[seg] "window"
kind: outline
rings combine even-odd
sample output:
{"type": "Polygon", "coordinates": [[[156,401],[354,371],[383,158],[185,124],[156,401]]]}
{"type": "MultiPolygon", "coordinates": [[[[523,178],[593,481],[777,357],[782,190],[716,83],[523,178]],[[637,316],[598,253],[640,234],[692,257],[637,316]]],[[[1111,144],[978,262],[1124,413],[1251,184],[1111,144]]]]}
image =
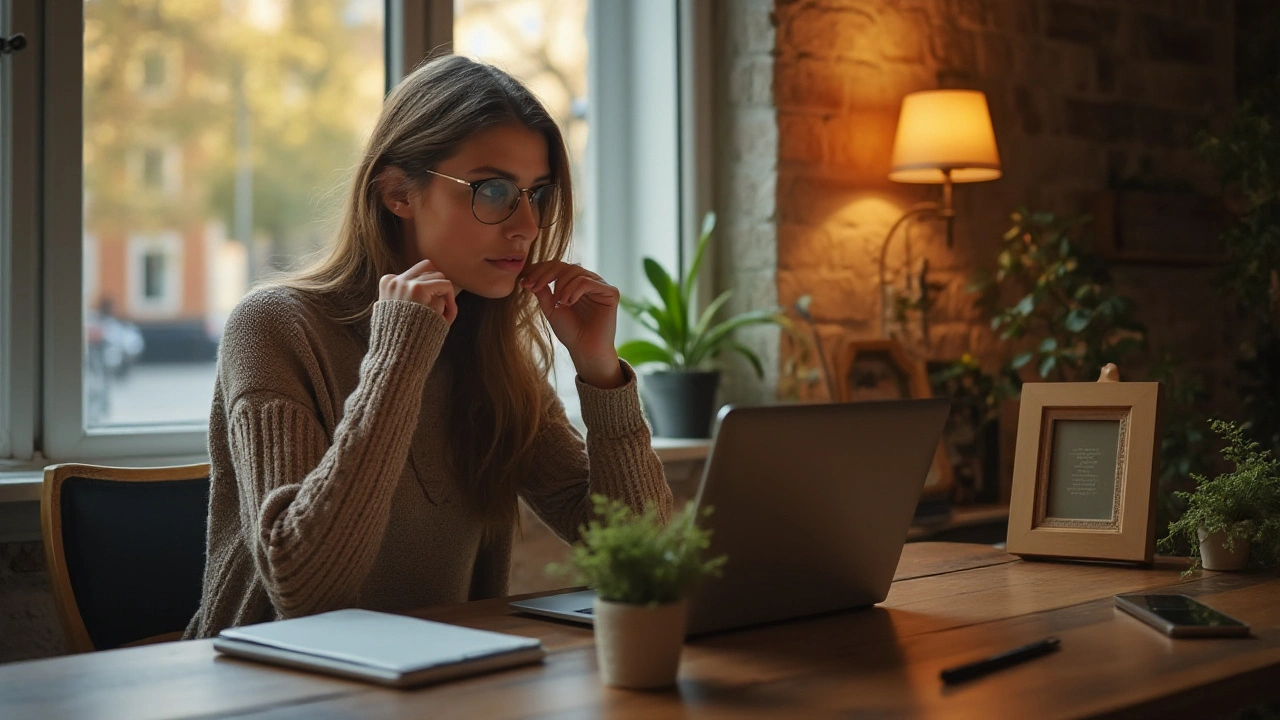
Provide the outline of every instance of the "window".
{"type": "MultiPolygon", "coordinates": [[[[580,212],[574,255],[631,295],[643,291],[642,254],[675,266],[685,217],[679,147],[679,19],[697,5],[673,0],[316,0],[304,4],[277,0],[92,0],[48,0],[41,8],[0,0],[0,6],[43,40],[44,51],[23,67],[0,59],[0,159],[0,202],[8,202],[0,225],[0,458],[68,461],[203,453],[217,345],[227,315],[247,290],[272,271],[287,270],[330,239],[333,199],[374,121],[390,78],[456,35],[457,51],[502,64],[533,87],[561,122],[572,154],[580,212]],[[42,216],[40,198],[78,199],[42,216]]],[[[576,404],[568,361],[560,385],[576,404]]]]}

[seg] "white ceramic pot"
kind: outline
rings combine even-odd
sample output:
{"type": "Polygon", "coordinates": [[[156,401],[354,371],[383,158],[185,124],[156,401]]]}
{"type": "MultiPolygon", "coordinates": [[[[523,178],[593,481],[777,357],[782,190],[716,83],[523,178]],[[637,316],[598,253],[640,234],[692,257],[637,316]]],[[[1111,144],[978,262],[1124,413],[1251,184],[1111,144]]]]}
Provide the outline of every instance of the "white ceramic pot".
{"type": "Polygon", "coordinates": [[[594,606],[594,629],[598,663],[602,680],[608,686],[641,689],[668,687],[675,683],[684,640],[687,618],[687,601],[661,605],[637,605],[611,602],[596,598],[594,606]]]}
{"type": "Polygon", "coordinates": [[[1247,563],[1250,544],[1248,539],[1235,537],[1234,544],[1234,550],[1230,551],[1225,547],[1227,536],[1225,532],[1221,531],[1209,534],[1202,527],[1198,532],[1200,544],[1201,563],[1205,569],[1216,571],[1234,571],[1243,569],[1247,563]]]}

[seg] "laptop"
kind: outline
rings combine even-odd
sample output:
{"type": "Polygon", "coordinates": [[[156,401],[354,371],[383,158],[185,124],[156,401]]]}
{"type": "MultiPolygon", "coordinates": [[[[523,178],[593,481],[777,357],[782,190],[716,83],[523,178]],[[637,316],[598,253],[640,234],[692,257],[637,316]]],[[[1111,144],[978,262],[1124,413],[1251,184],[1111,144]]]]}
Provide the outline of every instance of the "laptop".
{"type": "MultiPolygon", "coordinates": [[[[714,506],[713,514],[703,521],[714,531],[708,556],[729,555],[722,577],[705,580],[691,598],[687,634],[692,636],[871,605],[885,600],[949,411],[946,399],[740,407],[728,406],[721,411],[696,500],[699,507],[714,506]]],[[[591,624],[594,593],[578,591],[511,602],[512,607],[526,613],[591,624]]]]}

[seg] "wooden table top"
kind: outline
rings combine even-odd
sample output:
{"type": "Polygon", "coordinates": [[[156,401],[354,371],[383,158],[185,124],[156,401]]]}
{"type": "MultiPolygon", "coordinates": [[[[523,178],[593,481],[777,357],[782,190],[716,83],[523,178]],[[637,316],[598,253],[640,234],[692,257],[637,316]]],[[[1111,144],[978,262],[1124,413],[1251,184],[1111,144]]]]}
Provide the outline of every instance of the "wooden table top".
{"type": "Polygon", "coordinates": [[[229,715],[252,718],[551,717],[729,717],[830,716],[1037,717],[1184,716],[1202,711],[1218,713],[1278,696],[1280,675],[1280,578],[1275,574],[1179,574],[1186,561],[1161,561],[1151,570],[1088,564],[1023,561],[987,546],[924,542],[906,545],[888,600],[874,608],[754,628],[692,641],[685,646],[678,687],[661,693],[610,689],[599,683],[590,629],[511,613],[504,599],[425,609],[416,615],[446,622],[540,638],[550,654],[542,664],[410,690],[395,690],[218,656],[209,641],[179,642],[0,666],[0,715],[7,719],[77,717],[141,719],[229,715]],[[1190,594],[1253,625],[1248,639],[1170,639],[1113,608],[1112,594],[1158,589],[1190,594]],[[953,688],[941,685],[939,670],[1051,635],[1061,638],[1061,651],[953,688]]]}

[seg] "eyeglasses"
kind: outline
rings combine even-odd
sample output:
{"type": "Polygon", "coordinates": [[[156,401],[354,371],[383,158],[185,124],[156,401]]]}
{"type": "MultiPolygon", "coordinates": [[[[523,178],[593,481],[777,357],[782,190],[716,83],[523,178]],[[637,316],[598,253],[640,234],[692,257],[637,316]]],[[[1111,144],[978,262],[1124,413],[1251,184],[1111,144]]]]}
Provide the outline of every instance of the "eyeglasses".
{"type": "Polygon", "coordinates": [[[557,220],[560,208],[560,197],[558,185],[548,184],[533,188],[522,189],[507,178],[492,178],[480,181],[471,182],[431,170],[426,171],[432,174],[470,187],[473,191],[471,208],[476,219],[482,223],[493,225],[504,222],[515,212],[522,195],[528,195],[530,205],[537,227],[546,229],[557,220]]]}

